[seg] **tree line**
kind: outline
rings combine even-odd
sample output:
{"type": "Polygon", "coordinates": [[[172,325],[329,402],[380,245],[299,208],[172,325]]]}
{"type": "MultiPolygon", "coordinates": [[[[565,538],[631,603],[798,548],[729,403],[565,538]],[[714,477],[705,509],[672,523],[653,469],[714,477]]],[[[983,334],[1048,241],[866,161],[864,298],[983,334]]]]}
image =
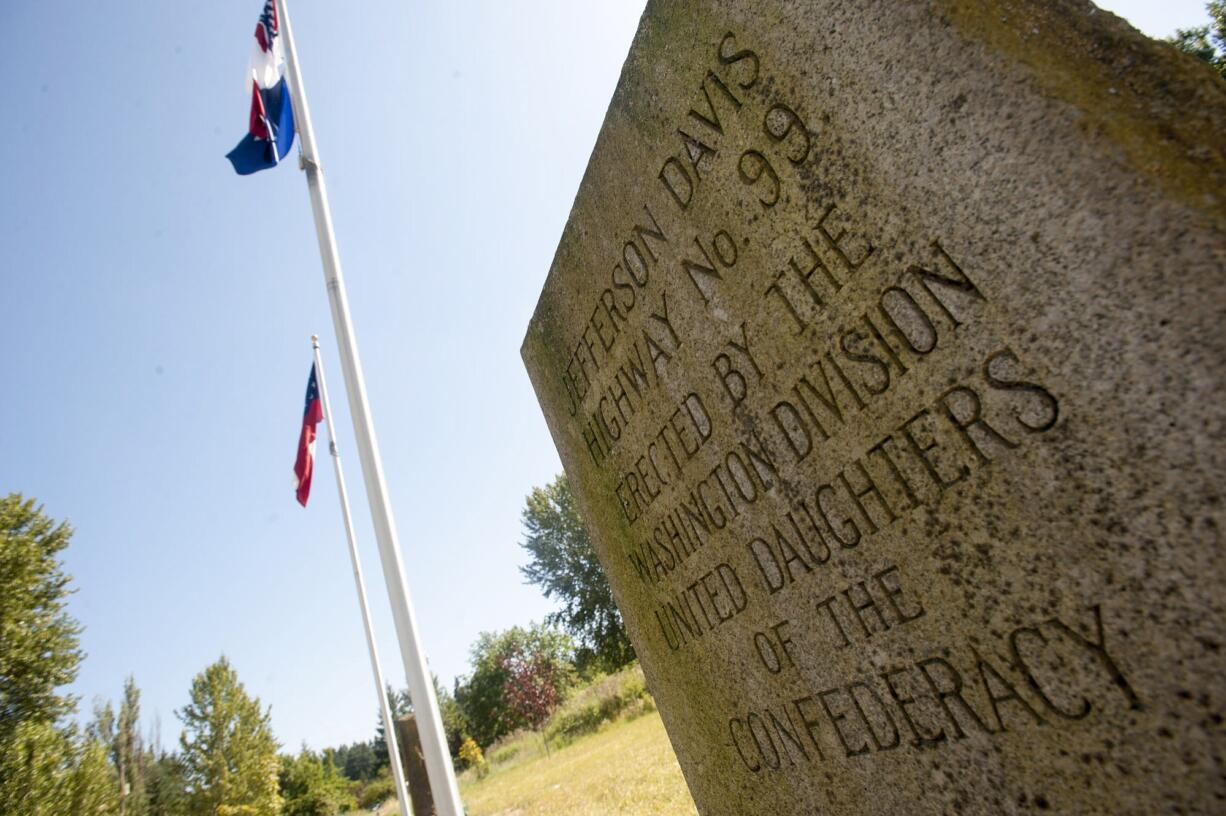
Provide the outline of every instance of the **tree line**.
{"type": "MultiPolygon", "coordinates": [[[[84,655],[80,648],[81,625],[66,611],[72,581],[60,559],[72,536],[71,526],[48,517],[33,499],[12,493],[0,499],[0,762],[0,813],[44,816],[117,814],[128,816],[326,816],[393,797],[381,716],[370,739],[314,753],[305,747],[296,754],[282,752],[271,727],[269,708],[248,692],[225,655],[193,677],[186,705],[175,712],[181,731],[175,747],[162,747],[157,729],[148,739],[141,731],[140,691],[133,676],[126,678],[117,704],[99,699],[85,725],[77,723],[78,701],[60,689],[74,680],[84,655]]],[[[635,657],[564,476],[530,493],[524,511],[525,579],[559,602],[559,610],[542,623],[481,634],[470,649],[470,671],[447,690],[434,678],[449,746],[458,768],[483,762],[480,749],[519,729],[539,729],[577,681],[626,666],[635,657]]],[[[407,691],[388,692],[394,717],[404,716],[414,709],[407,691]]]]}
{"type": "Polygon", "coordinates": [[[1177,29],[1176,33],[1168,39],[1175,47],[1211,65],[1226,80],[1226,0],[1211,0],[1205,5],[1210,19],[1210,23],[1186,29],[1177,29]]]}
{"type": "Polygon", "coordinates": [[[304,749],[297,755],[281,754],[271,728],[269,709],[247,692],[224,655],[194,677],[186,706],[176,712],[182,728],[176,751],[161,747],[158,736],[147,740],[140,730],[140,692],[133,677],[126,678],[117,710],[110,701],[97,701],[85,726],[76,723],[77,700],[59,689],[74,680],[84,656],[80,648],[81,625],[67,612],[66,601],[73,588],[59,557],[73,536],[70,525],[48,518],[32,499],[9,493],[0,503],[0,813],[27,816],[272,816],[326,816],[357,805],[352,788],[328,758],[304,749]]]}

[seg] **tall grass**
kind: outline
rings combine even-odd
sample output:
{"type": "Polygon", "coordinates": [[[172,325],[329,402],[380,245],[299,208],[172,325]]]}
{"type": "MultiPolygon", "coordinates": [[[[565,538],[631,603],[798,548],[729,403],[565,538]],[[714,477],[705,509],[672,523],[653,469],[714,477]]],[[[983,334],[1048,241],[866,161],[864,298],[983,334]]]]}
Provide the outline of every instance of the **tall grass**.
{"type": "Polygon", "coordinates": [[[647,690],[642,670],[637,663],[614,674],[598,677],[586,685],[573,689],[563,704],[558,708],[539,732],[520,730],[497,741],[486,749],[485,756],[492,771],[534,759],[546,753],[548,747],[563,747],[581,736],[598,731],[614,722],[631,719],[655,710],[654,700],[647,690]]]}
{"type": "Polygon", "coordinates": [[[469,816],[698,816],[659,716],[653,713],[631,719],[621,716],[595,732],[577,737],[569,744],[544,755],[539,734],[531,734],[526,749],[507,764],[478,779],[467,771],[461,778],[461,792],[469,816]],[[530,749],[537,754],[532,758],[525,755],[530,749]]]}
{"type": "Polygon", "coordinates": [[[549,743],[564,745],[581,735],[593,732],[618,719],[631,719],[644,713],[655,710],[654,701],[647,690],[642,670],[637,663],[619,672],[596,679],[588,685],[575,690],[551,717],[543,729],[543,735],[549,743]]]}

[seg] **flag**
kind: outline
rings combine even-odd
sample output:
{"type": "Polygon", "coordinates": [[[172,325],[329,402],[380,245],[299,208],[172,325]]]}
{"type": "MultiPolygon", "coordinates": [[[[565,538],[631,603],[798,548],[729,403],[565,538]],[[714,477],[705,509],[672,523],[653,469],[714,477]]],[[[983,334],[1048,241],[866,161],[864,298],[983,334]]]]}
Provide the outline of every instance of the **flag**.
{"type": "Polygon", "coordinates": [[[303,417],[294,469],[297,500],[304,508],[307,504],[312,480],[314,452],[316,436],[316,426],[324,417],[317,383],[315,367],[312,363],[307,386],[303,417]]]}
{"type": "Polygon", "coordinates": [[[247,134],[227,156],[238,174],[245,175],[275,166],[292,148],[295,132],[292,104],[284,74],[284,56],[280,36],[275,0],[266,0],[262,13],[257,24],[250,68],[247,80],[251,103],[247,134]]]}

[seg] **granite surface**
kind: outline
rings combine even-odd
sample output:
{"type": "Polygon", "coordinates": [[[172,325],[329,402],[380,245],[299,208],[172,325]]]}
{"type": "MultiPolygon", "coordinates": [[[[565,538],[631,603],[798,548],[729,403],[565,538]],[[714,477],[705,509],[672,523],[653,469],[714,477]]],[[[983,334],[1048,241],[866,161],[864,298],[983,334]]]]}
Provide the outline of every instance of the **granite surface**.
{"type": "Polygon", "coordinates": [[[649,2],[525,339],[522,355],[694,797],[702,814],[1226,813],[1226,572],[1222,553],[1226,327],[1226,85],[1209,69],[1080,0],[720,2],[649,2]]]}

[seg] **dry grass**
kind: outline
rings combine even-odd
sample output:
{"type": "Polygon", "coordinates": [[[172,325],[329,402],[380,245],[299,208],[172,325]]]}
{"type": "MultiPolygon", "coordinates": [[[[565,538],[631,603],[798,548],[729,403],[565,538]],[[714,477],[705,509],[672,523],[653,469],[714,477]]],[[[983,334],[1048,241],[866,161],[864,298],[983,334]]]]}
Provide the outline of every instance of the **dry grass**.
{"type": "MultiPolygon", "coordinates": [[[[489,773],[480,779],[472,769],[459,775],[459,785],[468,816],[696,816],[697,813],[651,696],[647,693],[641,669],[636,665],[575,690],[542,731],[549,737],[548,753],[541,732],[520,731],[500,740],[485,751],[489,773]]],[[[395,798],[381,805],[376,816],[394,816],[397,811],[395,798]]]]}
{"type": "Polygon", "coordinates": [[[469,816],[690,816],[697,813],[658,714],[653,712],[629,721],[620,720],[544,756],[538,735],[524,735],[525,743],[514,760],[494,769],[482,780],[469,771],[460,776],[460,788],[469,816]]]}

